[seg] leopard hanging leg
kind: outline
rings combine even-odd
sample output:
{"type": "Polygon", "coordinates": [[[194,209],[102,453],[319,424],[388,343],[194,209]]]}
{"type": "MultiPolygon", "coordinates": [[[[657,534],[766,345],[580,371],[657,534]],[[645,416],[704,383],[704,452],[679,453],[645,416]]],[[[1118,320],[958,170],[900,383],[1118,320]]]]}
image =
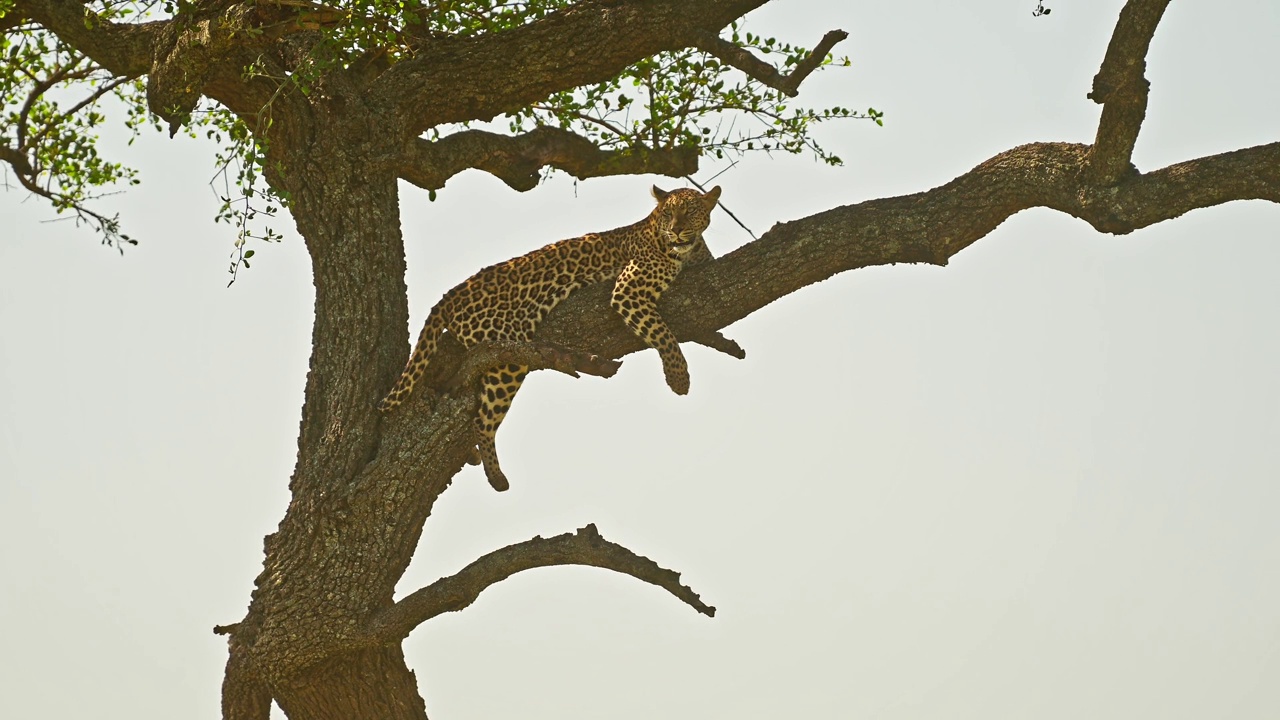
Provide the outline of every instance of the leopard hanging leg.
{"type": "Polygon", "coordinates": [[[657,350],[661,358],[667,383],[674,392],[680,395],[688,394],[690,383],[687,363],[676,338],[657,311],[657,300],[679,271],[679,266],[661,262],[641,264],[633,260],[619,275],[611,297],[611,305],[621,316],[628,327],[647,344],[657,350]]]}
{"type": "Polygon", "coordinates": [[[499,465],[496,451],[495,438],[497,430],[505,417],[515,396],[528,372],[528,366],[512,364],[489,371],[482,380],[480,404],[480,411],[476,419],[477,445],[488,481],[495,490],[504,491],[509,488],[509,484],[499,465]]]}

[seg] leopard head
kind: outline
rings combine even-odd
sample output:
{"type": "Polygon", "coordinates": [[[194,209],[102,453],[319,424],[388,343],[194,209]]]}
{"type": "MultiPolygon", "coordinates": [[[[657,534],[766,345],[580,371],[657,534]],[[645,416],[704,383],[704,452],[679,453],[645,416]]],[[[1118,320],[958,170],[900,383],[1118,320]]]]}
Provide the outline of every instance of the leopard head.
{"type": "Polygon", "coordinates": [[[711,211],[715,208],[722,189],[718,185],[704,194],[694,189],[682,188],[667,192],[653,185],[652,193],[658,204],[651,216],[651,222],[657,233],[664,253],[681,260],[694,249],[703,232],[709,225],[711,211]]]}

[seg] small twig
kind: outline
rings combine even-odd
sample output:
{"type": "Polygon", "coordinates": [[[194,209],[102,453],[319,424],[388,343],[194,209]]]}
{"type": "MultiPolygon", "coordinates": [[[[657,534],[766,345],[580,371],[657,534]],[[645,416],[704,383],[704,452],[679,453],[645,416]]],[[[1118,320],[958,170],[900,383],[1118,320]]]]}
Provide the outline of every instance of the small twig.
{"type": "MultiPolygon", "coordinates": [[[[722,210],[751,236],[753,240],[758,240],[758,238],[751,229],[744,224],[737,216],[724,205],[723,201],[718,200],[717,204],[722,210]]],[[[696,181],[690,176],[687,175],[683,177],[705,194],[706,191],[705,187],[696,181]]],[[[719,176],[719,173],[711,179],[719,176]]]]}

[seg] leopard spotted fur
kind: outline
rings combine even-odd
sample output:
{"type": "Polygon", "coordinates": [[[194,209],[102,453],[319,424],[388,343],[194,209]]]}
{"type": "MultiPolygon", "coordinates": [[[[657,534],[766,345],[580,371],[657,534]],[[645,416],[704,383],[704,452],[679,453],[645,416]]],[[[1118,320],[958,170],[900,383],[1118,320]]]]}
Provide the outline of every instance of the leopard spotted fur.
{"type": "MultiPolygon", "coordinates": [[[[484,341],[528,342],[546,314],[579,287],[611,279],[615,281],[610,303],[631,330],[660,354],[668,386],[679,395],[689,392],[688,366],[675,337],[657,311],[657,301],[684,266],[711,259],[702,236],[721,192],[718,186],[705,193],[690,189],[663,191],[655,186],[651,189],[658,204],[646,219],[624,227],[557,242],[516,258],[485,268],[446,293],[429,315],[405,370],[379,407],[385,413],[404,402],[423,375],[443,332],[447,329],[467,348],[484,341]]],[[[509,365],[491,369],[482,380],[480,410],[476,420],[478,454],[490,484],[500,492],[510,486],[498,463],[494,437],[529,369],[522,365],[509,365]]]]}

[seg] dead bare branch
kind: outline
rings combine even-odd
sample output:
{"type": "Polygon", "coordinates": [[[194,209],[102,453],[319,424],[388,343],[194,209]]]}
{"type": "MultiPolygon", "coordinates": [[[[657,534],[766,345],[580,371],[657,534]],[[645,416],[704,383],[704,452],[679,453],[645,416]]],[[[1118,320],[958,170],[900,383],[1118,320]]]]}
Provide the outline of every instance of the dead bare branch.
{"type": "Polygon", "coordinates": [[[701,36],[695,46],[754,79],[791,97],[798,95],[798,88],[805,78],[819,67],[834,46],[848,37],[848,33],[842,30],[832,30],[825,34],[812,51],[787,74],[780,73],[773,65],[758,58],[749,51],[715,34],[707,33],[701,36]]]}
{"type": "Polygon", "coordinates": [[[374,616],[366,631],[366,639],[372,643],[393,643],[407,637],[412,630],[422,623],[444,613],[460,610],[472,604],[485,589],[523,570],[556,565],[587,565],[626,574],[664,589],[700,613],[713,618],[716,608],[704,604],[692,589],[682,584],[678,573],[661,567],[651,560],[604,539],[592,523],[573,533],[545,539],[538,537],[491,552],[471,563],[456,574],[439,580],[414,592],[374,616]]]}

